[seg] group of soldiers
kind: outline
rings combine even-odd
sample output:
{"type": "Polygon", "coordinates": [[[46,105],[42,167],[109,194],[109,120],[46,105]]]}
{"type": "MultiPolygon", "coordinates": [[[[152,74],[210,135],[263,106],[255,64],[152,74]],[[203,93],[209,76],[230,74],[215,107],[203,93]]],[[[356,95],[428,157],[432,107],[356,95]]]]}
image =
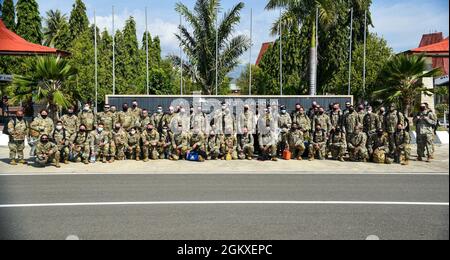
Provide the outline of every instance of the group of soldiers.
{"type": "MultiPolygon", "coordinates": [[[[124,103],[120,112],[116,107],[105,104],[103,112],[95,113],[88,102],[78,114],[74,108],[69,108],[66,114],[53,120],[49,116],[49,112],[44,110],[30,123],[26,122],[22,111],[17,112],[16,117],[9,121],[7,128],[10,139],[9,145],[11,165],[26,164],[24,157],[25,138],[31,147],[30,155],[40,167],[52,164],[59,168],[61,163],[80,162],[87,164],[96,162],[111,163],[117,160],[133,160],[146,162],[150,160],[167,159],[171,160],[194,159],[199,161],[220,159],[227,160],[254,160],[254,154],[258,152],[258,159],[276,161],[288,152],[293,159],[302,160],[304,156],[310,160],[330,158],[344,162],[347,157],[351,161],[383,163],[389,164],[394,162],[407,165],[411,154],[410,145],[409,120],[391,103],[387,111],[382,107],[377,113],[369,106],[360,105],[356,108],[349,102],[343,111],[338,103],[331,104],[327,110],[315,102],[307,111],[298,103],[292,113],[288,113],[286,106],[268,106],[258,113],[252,112],[249,105],[245,105],[242,113],[235,114],[224,101],[221,108],[208,115],[203,112],[201,107],[187,110],[181,107],[170,107],[165,113],[162,106],[158,106],[155,113],[151,115],[148,110],[139,108],[137,101],[133,101],[131,107],[124,103]]],[[[435,114],[425,104],[421,104],[420,111],[413,119],[417,133],[418,161],[433,159],[434,149],[433,143],[435,126],[437,121],[435,114]]]]}

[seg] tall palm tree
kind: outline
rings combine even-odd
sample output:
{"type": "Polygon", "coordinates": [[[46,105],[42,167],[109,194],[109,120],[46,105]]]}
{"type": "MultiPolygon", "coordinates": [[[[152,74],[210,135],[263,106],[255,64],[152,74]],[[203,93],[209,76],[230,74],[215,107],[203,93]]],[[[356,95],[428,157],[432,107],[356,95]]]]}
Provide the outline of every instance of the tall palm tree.
{"type": "Polygon", "coordinates": [[[317,49],[318,45],[316,31],[316,19],[318,19],[321,26],[326,28],[335,23],[336,19],[334,4],[334,0],[269,0],[266,9],[271,10],[280,8],[284,9],[281,16],[274,24],[272,31],[273,34],[277,34],[280,23],[285,27],[300,26],[304,24],[311,24],[311,33],[310,60],[309,64],[310,76],[309,82],[310,88],[310,94],[314,95],[316,91],[317,69],[317,64],[318,60],[317,49]],[[318,17],[317,18],[317,12],[318,10],[318,17]]]}
{"type": "Polygon", "coordinates": [[[48,56],[46,57],[36,57],[33,64],[34,70],[29,72],[24,76],[14,76],[12,87],[18,90],[14,98],[20,100],[24,100],[32,98],[37,103],[43,104],[48,108],[50,113],[49,116],[55,119],[58,112],[60,112],[62,108],[68,108],[71,104],[72,88],[66,83],[73,80],[77,72],[72,66],[68,64],[68,61],[59,57],[48,56]]]}
{"type": "Polygon", "coordinates": [[[426,59],[424,56],[400,54],[401,55],[394,56],[388,61],[380,73],[379,77],[382,84],[377,90],[373,92],[373,98],[382,100],[386,103],[399,103],[402,107],[405,115],[409,115],[413,104],[417,97],[420,97],[422,94],[431,95],[433,91],[423,86],[422,79],[428,77],[434,77],[439,75],[443,72],[438,68],[427,71],[426,59]]]}
{"type": "MultiPolygon", "coordinates": [[[[232,71],[238,64],[238,59],[250,47],[250,40],[244,35],[232,36],[236,26],[240,21],[240,12],[244,7],[244,3],[239,3],[224,14],[222,19],[218,21],[217,14],[220,7],[220,0],[197,0],[193,10],[189,10],[188,7],[181,3],[176,3],[176,11],[184,17],[192,29],[192,33],[186,26],[179,26],[180,32],[176,36],[190,61],[184,63],[184,69],[192,80],[200,85],[204,93],[210,95],[214,92],[216,82],[216,31],[217,33],[218,59],[218,87],[222,84],[228,73],[232,71]],[[218,22],[217,30],[215,25],[218,22]]],[[[180,57],[172,57],[176,64],[180,65],[180,57]]]]}
{"type": "Polygon", "coordinates": [[[47,17],[45,18],[44,39],[44,45],[52,47],[55,47],[55,40],[59,37],[61,33],[64,33],[63,29],[67,24],[67,18],[66,14],[62,14],[60,10],[50,10],[46,12],[47,17]]]}

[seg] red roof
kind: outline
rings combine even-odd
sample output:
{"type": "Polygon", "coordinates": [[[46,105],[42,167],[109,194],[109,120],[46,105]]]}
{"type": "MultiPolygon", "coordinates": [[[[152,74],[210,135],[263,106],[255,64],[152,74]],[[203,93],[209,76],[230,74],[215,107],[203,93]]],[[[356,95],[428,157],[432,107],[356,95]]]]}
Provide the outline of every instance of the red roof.
{"type": "Polygon", "coordinates": [[[437,53],[447,53],[448,55],[449,49],[449,39],[447,36],[447,38],[437,43],[432,44],[424,46],[411,50],[412,52],[416,52],[437,53]]]}
{"type": "Polygon", "coordinates": [[[2,20],[0,18],[0,55],[37,55],[54,54],[58,54],[64,56],[69,54],[68,52],[60,51],[54,48],[43,46],[37,44],[31,43],[27,41],[11,31],[7,29],[2,20]]]}
{"type": "Polygon", "coordinates": [[[271,47],[273,43],[271,42],[265,42],[267,43],[263,43],[259,54],[257,60],[255,64],[256,65],[258,66],[262,59],[264,55],[267,51],[269,48],[270,47],[271,47]]]}
{"type": "Polygon", "coordinates": [[[438,32],[436,33],[424,34],[422,37],[421,41],[419,45],[419,47],[422,47],[440,42],[445,38],[443,38],[443,34],[442,32],[438,32]]]}

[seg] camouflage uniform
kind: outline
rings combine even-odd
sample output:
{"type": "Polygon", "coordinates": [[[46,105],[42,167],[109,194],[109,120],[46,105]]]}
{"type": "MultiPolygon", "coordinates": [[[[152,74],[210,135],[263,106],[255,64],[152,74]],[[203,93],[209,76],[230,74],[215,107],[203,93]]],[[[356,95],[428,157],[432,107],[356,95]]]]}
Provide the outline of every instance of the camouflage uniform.
{"type": "Polygon", "coordinates": [[[74,134],[76,134],[79,128],[80,123],[78,118],[76,114],[71,115],[65,114],[67,115],[63,115],[60,119],[60,121],[62,121],[65,131],[66,129],[66,134],[68,134],[68,138],[70,139],[74,134]]]}
{"type": "Polygon", "coordinates": [[[417,138],[417,148],[418,156],[422,158],[426,158],[431,159],[433,155],[434,128],[436,124],[436,121],[432,119],[435,118],[434,113],[427,111],[419,112],[415,118],[414,117],[414,122],[416,126],[417,138]]]}
{"type": "Polygon", "coordinates": [[[220,154],[220,142],[218,136],[214,135],[210,135],[208,138],[207,146],[208,160],[216,160],[219,158],[220,154]]]}
{"type": "Polygon", "coordinates": [[[128,139],[127,141],[128,136],[127,132],[122,128],[118,129],[120,130],[115,129],[111,132],[111,136],[112,140],[110,144],[111,152],[111,160],[114,161],[114,159],[123,160],[126,158],[125,153],[126,150],[128,145],[128,139]]]}
{"type": "Polygon", "coordinates": [[[363,129],[366,134],[367,134],[368,138],[368,140],[371,140],[372,137],[377,134],[377,130],[381,128],[382,128],[382,126],[378,115],[374,113],[367,113],[363,121],[363,129]]]}
{"type": "Polygon", "coordinates": [[[366,114],[365,110],[360,110],[362,111],[357,112],[358,116],[358,124],[359,124],[363,125],[364,123],[364,119],[367,113],[366,114]]]}
{"type": "Polygon", "coordinates": [[[169,130],[163,130],[160,135],[160,140],[158,150],[160,160],[161,159],[170,159],[170,156],[172,153],[173,144],[175,143],[174,138],[174,134],[169,130]]]}
{"type": "Polygon", "coordinates": [[[342,111],[338,110],[339,111],[333,111],[335,110],[331,111],[329,115],[331,126],[332,129],[335,129],[339,127],[342,128],[342,124],[343,116],[342,111]]]}
{"type": "Polygon", "coordinates": [[[303,129],[304,133],[304,139],[306,140],[310,140],[309,133],[311,130],[311,121],[309,117],[306,114],[298,112],[294,112],[292,116],[293,120],[292,122],[293,124],[295,123],[298,125],[299,129],[303,129]]]}
{"type": "Polygon", "coordinates": [[[104,130],[111,132],[114,128],[114,126],[116,122],[114,113],[110,111],[106,112],[101,112],[97,114],[97,123],[100,124],[100,123],[104,125],[104,130]]]}
{"type": "Polygon", "coordinates": [[[238,146],[239,156],[238,154],[239,159],[243,160],[244,159],[252,160],[253,159],[254,151],[254,139],[253,135],[249,132],[245,134],[238,135],[238,146]]]}
{"type": "Polygon", "coordinates": [[[160,136],[157,130],[153,129],[151,132],[147,130],[142,133],[141,136],[143,144],[143,148],[144,160],[146,163],[149,159],[156,160],[159,158],[158,147],[158,145],[160,141],[160,136]]]}
{"type": "Polygon", "coordinates": [[[209,127],[208,129],[207,119],[204,113],[200,112],[197,112],[193,114],[190,119],[190,129],[199,129],[204,133],[208,133],[209,127]]]}
{"type": "Polygon", "coordinates": [[[333,131],[332,131],[330,135],[329,144],[329,149],[331,153],[332,159],[337,160],[344,161],[344,157],[347,149],[347,145],[346,136],[344,132],[340,131],[341,132],[333,131]]]}
{"type": "Polygon", "coordinates": [[[256,127],[255,116],[253,112],[249,111],[245,111],[239,115],[238,118],[237,125],[237,129],[241,132],[243,128],[247,128],[248,129],[248,133],[252,134],[256,133],[256,127]]]}
{"type": "Polygon", "coordinates": [[[83,132],[78,132],[78,133],[74,135],[72,141],[71,139],[72,150],[72,154],[73,160],[77,161],[78,162],[82,160],[87,165],[90,154],[90,137],[88,132],[82,133],[83,132]]]}
{"type": "Polygon", "coordinates": [[[264,160],[270,158],[274,160],[276,159],[277,153],[276,138],[272,132],[265,132],[259,134],[259,143],[261,152],[261,156],[264,160]]]}
{"type": "Polygon", "coordinates": [[[141,116],[143,110],[142,109],[138,107],[134,108],[132,108],[134,107],[130,108],[129,112],[132,116],[133,118],[133,122],[140,121],[138,120],[142,117],[141,116]]]}
{"type": "Polygon", "coordinates": [[[54,124],[52,119],[48,117],[45,119],[40,116],[34,119],[35,123],[36,124],[32,124],[35,126],[34,128],[39,131],[39,136],[41,136],[44,134],[50,136],[54,128],[54,124]]]}
{"type": "Polygon", "coordinates": [[[38,122],[35,120],[31,122],[29,126],[29,137],[28,143],[31,149],[30,151],[30,155],[31,157],[35,156],[35,151],[37,142],[39,141],[40,133],[38,129],[38,122]]]}
{"type": "Polygon", "coordinates": [[[60,130],[56,129],[54,130],[50,137],[50,140],[57,145],[58,151],[60,152],[60,156],[62,156],[64,163],[68,163],[69,159],[70,151],[69,147],[70,143],[70,137],[68,134],[67,130],[63,128],[63,129],[60,130]]]}
{"type": "Polygon", "coordinates": [[[16,119],[11,119],[7,125],[9,134],[9,141],[8,145],[10,152],[10,160],[15,160],[17,156],[17,158],[23,163],[24,158],[25,140],[29,133],[29,128],[28,124],[24,119],[20,120],[16,119]]]}
{"type": "Polygon", "coordinates": [[[331,131],[332,126],[330,118],[327,114],[321,114],[323,115],[318,114],[313,117],[312,124],[312,129],[315,129],[316,124],[320,124],[327,134],[331,131]]]}
{"type": "Polygon", "coordinates": [[[171,113],[167,113],[163,115],[161,119],[160,126],[161,129],[166,126],[166,127],[170,128],[172,125],[173,120],[177,114],[175,113],[169,114],[171,113]]]}
{"type": "Polygon", "coordinates": [[[394,134],[395,146],[396,148],[394,156],[395,160],[397,163],[401,163],[403,165],[407,165],[409,161],[411,152],[410,144],[411,140],[410,134],[404,130],[400,130],[402,131],[398,131],[394,134]]]}
{"type": "Polygon", "coordinates": [[[386,133],[380,136],[376,134],[371,136],[368,139],[368,144],[367,144],[369,156],[372,155],[372,159],[374,163],[382,164],[387,163],[385,164],[390,164],[391,162],[388,156],[389,152],[389,139],[386,133]]]}
{"type": "Polygon", "coordinates": [[[80,124],[80,125],[84,124],[86,126],[86,130],[89,132],[93,131],[95,127],[96,123],[96,117],[93,111],[91,110],[87,111],[84,111],[80,112],[78,116],[80,124]]]}
{"type": "Polygon", "coordinates": [[[278,126],[280,129],[281,130],[279,138],[279,151],[284,151],[286,148],[288,144],[288,141],[289,129],[291,129],[292,121],[291,116],[287,113],[283,114],[280,114],[280,116],[278,119],[278,126]]]}
{"type": "Polygon", "coordinates": [[[320,160],[324,160],[326,155],[326,153],[327,133],[325,129],[321,129],[313,132],[312,137],[312,141],[309,146],[309,159],[313,161],[315,157],[318,152],[318,157],[320,160]]]}
{"type": "Polygon", "coordinates": [[[130,133],[128,133],[127,138],[128,143],[127,148],[127,152],[130,159],[136,159],[138,162],[140,159],[141,149],[140,147],[141,135],[137,130],[133,135],[130,131],[130,133]]]}
{"type": "Polygon", "coordinates": [[[40,167],[44,167],[46,165],[50,163],[55,162],[55,166],[59,168],[60,154],[57,145],[52,142],[43,143],[39,141],[36,146],[36,162],[40,167]]]}
{"type": "Polygon", "coordinates": [[[367,161],[369,157],[367,149],[367,136],[364,132],[360,131],[360,132],[355,133],[351,139],[348,143],[348,148],[351,162],[352,161],[361,161],[361,160],[365,162],[367,161]]]}
{"type": "Polygon", "coordinates": [[[301,160],[306,148],[305,146],[304,139],[304,135],[303,131],[299,129],[294,129],[296,130],[291,129],[289,133],[288,139],[289,147],[293,157],[299,160],[301,160]]]}
{"type": "Polygon", "coordinates": [[[356,111],[355,111],[351,113],[349,112],[344,116],[343,123],[344,130],[346,134],[346,139],[348,143],[351,139],[352,139],[354,134],[355,128],[358,124],[359,117],[356,111]]]}
{"type": "Polygon", "coordinates": [[[164,114],[162,113],[154,113],[151,117],[151,121],[153,125],[156,129],[161,130],[162,128],[162,120],[164,116],[164,114]]]}
{"type": "Polygon", "coordinates": [[[394,151],[396,150],[394,136],[395,133],[398,125],[400,122],[404,127],[405,125],[405,119],[404,115],[396,110],[386,112],[384,119],[384,122],[385,130],[388,134],[389,140],[389,157],[393,158],[394,156],[394,151]]]}
{"type": "Polygon", "coordinates": [[[100,160],[104,163],[108,162],[107,161],[107,158],[109,155],[111,139],[111,133],[105,130],[101,132],[97,131],[92,131],[90,134],[90,147],[92,155],[95,156],[96,160],[102,159],[100,160]]]}
{"type": "Polygon", "coordinates": [[[186,158],[186,155],[189,148],[189,135],[185,132],[181,131],[179,132],[174,134],[174,145],[177,147],[172,150],[172,159],[174,160],[178,160],[186,158]]]}
{"type": "Polygon", "coordinates": [[[222,142],[221,148],[221,152],[224,156],[231,155],[231,157],[233,160],[237,160],[238,159],[237,148],[237,139],[235,135],[231,134],[226,134],[224,137],[223,144],[222,142]]]}
{"type": "Polygon", "coordinates": [[[130,111],[129,109],[127,112],[122,111],[118,113],[118,123],[120,123],[122,127],[125,131],[129,131],[130,129],[136,125],[136,119],[130,111]]]}
{"type": "Polygon", "coordinates": [[[142,119],[142,116],[136,126],[140,132],[141,132],[145,131],[148,124],[152,124],[154,127],[158,129],[158,128],[154,123],[151,117],[149,116],[143,118],[142,119]]]}
{"type": "Polygon", "coordinates": [[[206,143],[205,136],[200,132],[196,133],[193,133],[190,137],[190,150],[193,151],[197,151],[200,156],[199,160],[202,161],[206,159],[206,143]]]}

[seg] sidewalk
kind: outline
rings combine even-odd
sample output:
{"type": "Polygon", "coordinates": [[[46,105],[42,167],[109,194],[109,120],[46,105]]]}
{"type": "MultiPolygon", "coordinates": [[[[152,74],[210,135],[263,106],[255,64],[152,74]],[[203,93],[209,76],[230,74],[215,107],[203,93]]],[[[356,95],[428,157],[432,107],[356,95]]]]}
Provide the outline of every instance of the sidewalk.
{"type": "MultiPolygon", "coordinates": [[[[86,165],[79,163],[71,163],[67,165],[62,164],[60,170],[52,166],[44,168],[37,168],[32,165],[26,165],[12,166],[8,164],[8,156],[9,152],[6,147],[0,147],[0,174],[96,174],[100,173],[111,174],[124,174],[128,173],[135,174],[225,174],[291,174],[312,173],[335,174],[387,174],[391,173],[402,174],[419,174],[424,173],[449,174],[449,145],[438,145],[436,148],[436,158],[432,163],[416,162],[414,156],[409,166],[402,166],[397,164],[387,165],[382,165],[371,163],[338,162],[330,160],[322,161],[317,160],[312,162],[306,160],[302,161],[293,160],[289,161],[279,160],[278,162],[242,161],[209,161],[202,163],[182,161],[175,162],[167,160],[151,161],[146,163],[133,161],[117,161],[112,164],[108,164],[98,163],[86,165]]],[[[29,149],[26,149],[26,156],[28,155],[29,149]]],[[[413,147],[413,156],[415,153],[415,147],[413,147]]]]}

